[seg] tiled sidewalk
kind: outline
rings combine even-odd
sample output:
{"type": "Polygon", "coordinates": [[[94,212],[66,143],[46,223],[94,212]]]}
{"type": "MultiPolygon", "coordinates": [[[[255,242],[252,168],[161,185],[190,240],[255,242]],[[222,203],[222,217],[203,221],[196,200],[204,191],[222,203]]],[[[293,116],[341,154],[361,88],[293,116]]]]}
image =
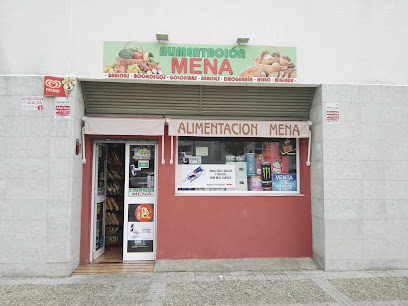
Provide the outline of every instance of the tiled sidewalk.
{"type": "Polygon", "coordinates": [[[220,273],[210,272],[161,272],[134,274],[96,275],[75,275],[68,278],[0,278],[0,304],[11,305],[408,305],[408,271],[396,271],[338,272],[313,271],[287,271],[227,272],[221,277],[220,273]]]}

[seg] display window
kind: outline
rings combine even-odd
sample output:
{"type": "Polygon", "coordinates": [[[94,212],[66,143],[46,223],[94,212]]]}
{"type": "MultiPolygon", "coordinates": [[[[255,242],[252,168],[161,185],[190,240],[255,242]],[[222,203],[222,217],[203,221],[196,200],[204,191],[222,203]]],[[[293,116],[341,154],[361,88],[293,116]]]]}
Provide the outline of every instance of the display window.
{"type": "Polygon", "coordinates": [[[177,143],[176,188],[176,194],[232,194],[236,193],[243,194],[262,195],[299,194],[299,163],[297,151],[299,141],[295,138],[251,138],[245,137],[241,138],[211,137],[178,137],[177,143]]]}

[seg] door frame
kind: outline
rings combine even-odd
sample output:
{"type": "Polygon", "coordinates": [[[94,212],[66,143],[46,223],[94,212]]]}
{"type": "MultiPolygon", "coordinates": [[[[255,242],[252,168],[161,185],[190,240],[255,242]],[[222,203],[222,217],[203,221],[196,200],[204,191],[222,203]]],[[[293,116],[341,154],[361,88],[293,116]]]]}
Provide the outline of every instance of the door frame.
{"type": "Polygon", "coordinates": [[[158,141],[144,140],[138,139],[134,141],[127,141],[125,148],[125,169],[124,202],[123,243],[123,261],[129,262],[130,261],[152,261],[156,260],[157,234],[157,218],[158,178],[158,141]],[[130,254],[127,251],[127,236],[128,216],[128,212],[129,204],[138,204],[140,201],[132,201],[132,203],[129,203],[129,172],[130,162],[129,150],[131,145],[145,145],[154,146],[154,201],[153,218],[154,222],[153,231],[153,258],[134,258],[137,257],[143,257],[143,252],[130,254]],[[125,254],[133,255],[133,258],[125,260],[125,254]]]}
{"type": "Polygon", "coordinates": [[[96,172],[98,167],[98,145],[103,145],[103,143],[95,142],[93,143],[92,172],[92,189],[91,193],[92,197],[91,204],[91,237],[90,258],[92,262],[104,254],[106,246],[105,233],[106,196],[107,172],[107,158],[108,154],[107,149],[108,149],[106,145],[105,146],[106,159],[104,165],[105,169],[104,184],[105,188],[104,195],[105,198],[103,207],[102,208],[102,219],[103,243],[103,249],[102,253],[96,258],[94,258],[94,254],[96,223],[96,210],[95,212],[97,198],[96,196],[97,188],[96,184],[97,174],[96,172]]]}
{"type": "MultiPolygon", "coordinates": [[[[158,186],[159,164],[158,162],[160,146],[160,138],[165,136],[122,136],[108,135],[93,137],[95,136],[86,136],[84,146],[87,146],[86,156],[87,160],[90,161],[89,173],[84,171],[84,178],[86,178],[86,173],[88,173],[88,177],[92,179],[90,185],[83,185],[83,206],[86,193],[90,192],[89,202],[91,207],[89,211],[91,215],[81,213],[81,220],[88,223],[88,234],[82,235],[81,233],[81,240],[85,237],[84,245],[81,241],[81,249],[84,248],[85,253],[80,252],[80,264],[92,263],[93,259],[93,228],[95,220],[94,219],[94,214],[95,180],[95,148],[97,143],[101,144],[118,143],[124,144],[126,150],[126,144],[129,143],[134,144],[155,145],[155,176],[154,180],[155,188],[155,209],[154,240],[153,246],[154,260],[156,259],[157,239],[157,217],[158,205],[157,201],[158,195],[158,186]],[[83,218],[89,216],[88,222],[83,218]],[[85,259],[82,254],[87,254],[85,259]],[[89,247],[89,251],[85,250],[89,247]],[[86,242],[87,238],[90,241],[86,242]]],[[[82,224],[81,226],[81,232],[83,229],[82,224]]]]}

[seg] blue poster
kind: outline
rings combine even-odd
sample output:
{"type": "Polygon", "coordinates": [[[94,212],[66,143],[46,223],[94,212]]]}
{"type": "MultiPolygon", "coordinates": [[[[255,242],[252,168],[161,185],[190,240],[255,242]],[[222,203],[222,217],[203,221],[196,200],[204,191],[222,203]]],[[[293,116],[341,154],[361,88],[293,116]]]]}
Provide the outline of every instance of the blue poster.
{"type": "Polygon", "coordinates": [[[297,187],[296,174],[273,174],[272,189],[274,191],[296,191],[297,187]]]}
{"type": "Polygon", "coordinates": [[[247,153],[247,175],[255,175],[255,153],[247,153]]]}

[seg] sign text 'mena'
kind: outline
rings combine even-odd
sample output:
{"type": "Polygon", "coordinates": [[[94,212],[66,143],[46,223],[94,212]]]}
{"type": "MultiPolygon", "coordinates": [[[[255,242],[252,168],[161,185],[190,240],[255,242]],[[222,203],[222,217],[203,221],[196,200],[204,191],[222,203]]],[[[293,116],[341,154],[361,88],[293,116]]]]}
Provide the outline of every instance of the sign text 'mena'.
{"type": "Polygon", "coordinates": [[[269,131],[267,130],[268,126],[263,124],[253,123],[241,123],[233,122],[229,123],[219,122],[180,122],[177,132],[180,135],[203,135],[216,136],[220,135],[227,136],[260,136],[264,137],[265,135],[274,136],[280,136],[293,137],[300,136],[300,130],[298,125],[294,123],[273,123],[269,124],[269,131]]]}

